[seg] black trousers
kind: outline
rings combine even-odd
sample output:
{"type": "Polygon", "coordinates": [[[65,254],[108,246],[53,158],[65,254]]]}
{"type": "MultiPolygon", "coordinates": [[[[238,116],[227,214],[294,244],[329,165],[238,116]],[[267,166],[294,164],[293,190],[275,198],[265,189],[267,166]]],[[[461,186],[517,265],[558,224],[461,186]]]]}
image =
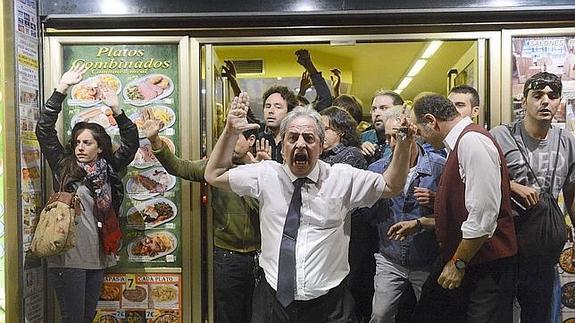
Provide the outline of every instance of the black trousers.
{"type": "Polygon", "coordinates": [[[348,289],[346,280],[342,281],[339,286],[332,289],[326,294],[314,299],[305,301],[294,301],[286,309],[278,302],[275,296],[276,292],[269,284],[263,276],[255,288],[253,302],[252,323],[320,323],[324,322],[345,323],[353,323],[357,322],[354,314],[354,301],[348,289]]]}
{"type": "Polygon", "coordinates": [[[412,322],[426,322],[487,323],[495,322],[500,323],[513,322],[513,308],[514,290],[516,282],[516,257],[510,257],[468,267],[460,287],[452,290],[445,289],[436,282],[446,263],[439,258],[434,265],[429,277],[423,287],[421,297],[415,309],[412,322]]]}
{"type": "Polygon", "coordinates": [[[535,269],[531,268],[537,266],[529,266],[535,262],[520,261],[518,268],[518,278],[516,296],[521,308],[521,323],[544,323],[551,322],[551,312],[556,270],[554,264],[550,264],[545,266],[539,266],[535,269]]]}
{"type": "Polygon", "coordinates": [[[239,253],[230,251],[216,247],[214,247],[214,288],[215,322],[220,323],[245,323],[250,322],[251,318],[252,300],[255,283],[254,273],[255,261],[255,252],[247,253],[239,253]]]}

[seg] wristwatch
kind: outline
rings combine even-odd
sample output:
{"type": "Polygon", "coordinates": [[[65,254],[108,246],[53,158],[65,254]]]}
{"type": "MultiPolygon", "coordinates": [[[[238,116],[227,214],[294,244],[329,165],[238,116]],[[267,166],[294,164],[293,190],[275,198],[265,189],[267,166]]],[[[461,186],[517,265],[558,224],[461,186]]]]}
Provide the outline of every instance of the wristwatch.
{"type": "Polygon", "coordinates": [[[461,260],[462,259],[456,258],[455,255],[452,259],[453,262],[456,268],[457,269],[461,271],[465,270],[466,266],[466,265],[465,261],[461,260]]]}

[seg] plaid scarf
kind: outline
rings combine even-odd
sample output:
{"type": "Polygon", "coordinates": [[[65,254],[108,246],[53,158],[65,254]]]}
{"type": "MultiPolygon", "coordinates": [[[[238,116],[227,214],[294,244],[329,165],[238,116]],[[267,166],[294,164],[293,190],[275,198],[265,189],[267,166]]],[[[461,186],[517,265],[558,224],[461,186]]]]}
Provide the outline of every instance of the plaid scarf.
{"type": "Polygon", "coordinates": [[[105,255],[116,254],[122,234],[119,226],[118,217],[113,208],[111,186],[108,180],[108,162],[103,158],[99,158],[91,163],[82,163],[78,162],[78,165],[87,172],[87,174],[84,182],[92,193],[94,200],[93,214],[98,222],[98,230],[101,244],[104,249],[105,255]]]}

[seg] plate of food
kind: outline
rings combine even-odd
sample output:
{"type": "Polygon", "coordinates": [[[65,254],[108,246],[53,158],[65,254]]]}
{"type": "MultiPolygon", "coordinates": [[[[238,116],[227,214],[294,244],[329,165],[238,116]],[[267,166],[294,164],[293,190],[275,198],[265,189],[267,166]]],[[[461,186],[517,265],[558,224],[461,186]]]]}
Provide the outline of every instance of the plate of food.
{"type": "Polygon", "coordinates": [[[565,306],[571,309],[575,309],[575,282],[568,282],[561,287],[561,303],[565,306]]]}
{"type": "Polygon", "coordinates": [[[178,287],[172,284],[150,285],[150,295],[152,301],[156,307],[161,306],[168,306],[173,307],[178,301],[178,287]]]}
{"type": "Polygon", "coordinates": [[[156,323],[176,323],[180,322],[179,319],[179,317],[173,314],[168,314],[170,313],[166,314],[163,314],[157,317],[153,322],[156,323]]]}
{"type": "Polygon", "coordinates": [[[126,184],[126,192],[133,198],[139,200],[147,199],[164,193],[172,189],[176,183],[176,177],[169,174],[167,172],[163,167],[155,167],[139,172],[133,172],[126,184]]]}
{"type": "Polygon", "coordinates": [[[148,295],[147,289],[141,286],[135,286],[135,288],[131,289],[124,289],[122,295],[125,300],[132,302],[139,303],[143,302],[147,299],[148,295]]]}
{"type": "MultiPolygon", "coordinates": [[[[136,153],[135,157],[130,166],[141,169],[159,165],[161,165],[153,153],[151,145],[148,139],[140,139],[140,147],[136,153]]],[[[160,138],[167,146],[169,150],[173,153],[175,153],[175,146],[173,142],[169,138],[162,136],[160,138]]]]}
{"type": "Polygon", "coordinates": [[[83,107],[90,107],[100,103],[101,99],[102,88],[108,88],[118,94],[121,92],[122,85],[118,77],[112,74],[100,74],[82,81],[72,87],[71,94],[72,101],[83,107]]]}
{"type": "Polygon", "coordinates": [[[121,287],[117,285],[107,284],[103,284],[100,291],[100,295],[99,299],[102,301],[117,301],[119,300],[120,292],[121,287]]]}
{"type": "Polygon", "coordinates": [[[176,237],[173,233],[166,231],[156,231],[158,232],[146,233],[145,235],[141,235],[137,237],[128,244],[128,248],[127,250],[129,258],[133,261],[138,262],[145,262],[159,258],[168,255],[174,251],[175,251],[178,242],[176,237]]]}
{"type": "Polygon", "coordinates": [[[101,315],[97,321],[99,323],[119,323],[119,322],[113,315],[109,314],[103,314],[105,315],[101,315]]]}
{"type": "Polygon", "coordinates": [[[575,265],[573,255],[573,248],[571,247],[567,247],[569,248],[564,249],[560,255],[559,262],[560,267],[566,272],[570,274],[575,274],[575,265]]]}
{"type": "Polygon", "coordinates": [[[112,109],[107,106],[103,105],[98,105],[100,106],[93,107],[83,111],[73,116],[70,123],[72,128],[79,122],[91,122],[99,124],[107,130],[118,126],[114,118],[112,109]]]}
{"type": "Polygon", "coordinates": [[[147,321],[146,316],[146,312],[144,311],[126,311],[125,320],[124,318],[123,323],[146,323],[147,321]]]}
{"type": "Polygon", "coordinates": [[[151,229],[165,223],[172,221],[177,216],[177,207],[173,202],[163,197],[159,197],[144,201],[128,210],[127,215],[127,226],[139,230],[146,230],[151,229]]]}
{"type": "Polygon", "coordinates": [[[166,106],[160,105],[153,105],[139,110],[130,115],[129,118],[135,123],[139,130],[140,138],[146,137],[141,130],[145,122],[152,119],[162,121],[163,127],[159,130],[162,131],[173,126],[175,122],[176,118],[175,112],[170,108],[166,106]]]}
{"type": "Polygon", "coordinates": [[[160,100],[170,95],[174,89],[174,83],[168,76],[161,74],[150,74],[130,82],[124,87],[123,94],[124,99],[131,104],[137,106],[143,106],[148,104],[153,101],[160,100]]]}

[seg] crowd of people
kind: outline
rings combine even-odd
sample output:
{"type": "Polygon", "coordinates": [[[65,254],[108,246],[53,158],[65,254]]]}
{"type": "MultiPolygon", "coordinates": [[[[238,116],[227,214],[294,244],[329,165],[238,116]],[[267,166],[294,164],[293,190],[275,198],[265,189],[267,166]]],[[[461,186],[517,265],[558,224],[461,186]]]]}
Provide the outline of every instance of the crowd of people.
{"type": "MultiPolygon", "coordinates": [[[[371,126],[365,129],[361,101],[349,94],[340,94],[340,71],[333,68],[332,90],[314,64],[308,50],[297,50],[296,60],[304,69],[299,93],[278,84],[263,93],[263,121],[255,119],[247,93],[241,91],[231,61],[223,67],[235,95],[222,132],[208,160],[188,161],[175,156],[157,134],[163,126],[159,120],[147,120],[141,130],[151,142],[153,153],[170,174],[192,181],[209,183],[214,219],[214,298],[216,322],[510,322],[557,322],[557,256],[533,257],[524,252],[518,229],[532,225],[524,214],[537,206],[544,191],[556,201],[562,190],[569,216],[575,215],[575,137],[551,124],[561,100],[561,77],[545,72],[536,74],[526,81],[523,95],[524,119],[488,130],[474,122],[481,111],[478,91],[466,85],[454,87],[447,96],[425,92],[409,103],[391,90],[376,90],[371,103],[371,126]],[[317,99],[310,103],[303,95],[310,85],[316,89],[317,99]]],[[[107,91],[102,98],[112,109],[121,134],[121,147],[113,153],[108,135],[98,125],[78,122],[66,147],[59,144],[54,127],[68,87],[79,82],[87,69],[77,66],[66,72],[41,112],[36,134],[54,175],[55,186],[79,193],[85,207],[78,224],[80,235],[76,247],[48,260],[50,284],[56,292],[64,322],[91,322],[104,270],[114,264],[118,209],[124,195],[119,175],[132,160],[138,147],[138,128],[124,115],[113,92],[107,91]],[[98,234],[102,222],[108,234],[98,234]],[[72,174],[66,183],[61,175],[72,174]]]]}

